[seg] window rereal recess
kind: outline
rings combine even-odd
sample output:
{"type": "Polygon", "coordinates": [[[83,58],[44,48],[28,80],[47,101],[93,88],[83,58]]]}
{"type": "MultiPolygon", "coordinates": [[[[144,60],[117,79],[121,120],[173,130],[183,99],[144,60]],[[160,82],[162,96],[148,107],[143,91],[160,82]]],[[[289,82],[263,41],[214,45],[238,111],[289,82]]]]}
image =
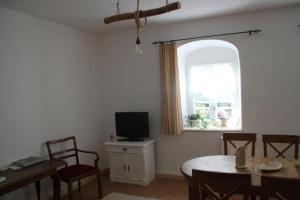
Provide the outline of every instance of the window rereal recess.
{"type": "Polygon", "coordinates": [[[181,98],[181,103],[185,129],[190,129],[195,130],[199,129],[210,130],[241,130],[242,126],[241,103],[241,98],[240,63],[238,49],[232,44],[228,42],[219,40],[203,40],[188,43],[178,47],[178,57],[181,98]]]}

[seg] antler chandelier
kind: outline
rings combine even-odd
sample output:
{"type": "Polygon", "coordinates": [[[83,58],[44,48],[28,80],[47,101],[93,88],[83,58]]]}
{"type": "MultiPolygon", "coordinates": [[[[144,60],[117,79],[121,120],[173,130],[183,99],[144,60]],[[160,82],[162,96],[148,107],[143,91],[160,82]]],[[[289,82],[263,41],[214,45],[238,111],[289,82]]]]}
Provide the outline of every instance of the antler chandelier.
{"type": "Polygon", "coordinates": [[[169,3],[169,2],[170,1],[166,0],[165,6],[164,6],[157,8],[146,10],[140,10],[140,0],[137,0],[137,5],[136,10],[135,12],[125,13],[121,14],[120,9],[120,4],[119,0],[117,0],[116,5],[117,10],[117,14],[106,18],[104,20],[105,24],[110,24],[110,23],[124,20],[128,20],[132,19],[135,20],[137,38],[136,39],[136,46],[135,50],[136,54],[142,54],[141,44],[140,35],[140,31],[147,23],[147,17],[149,17],[162,14],[173,11],[179,9],[180,9],[181,5],[180,2],[169,3]],[[144,19],[144,23],[141,23],[141,19],[144,19]]]}

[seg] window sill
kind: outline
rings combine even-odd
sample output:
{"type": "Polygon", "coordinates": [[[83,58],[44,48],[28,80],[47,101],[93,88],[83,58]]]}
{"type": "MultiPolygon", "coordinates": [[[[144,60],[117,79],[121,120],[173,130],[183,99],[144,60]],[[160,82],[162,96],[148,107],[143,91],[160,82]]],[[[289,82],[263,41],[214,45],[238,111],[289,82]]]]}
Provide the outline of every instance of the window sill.
{"type": "Polygon", "coordinates": [[[184,132],[240,132],[244,130],[242,128],[238,129],[226,128],[210,128],[206,129],[194,128],[184,128],[184,130],[183,128],[184,132]]]}

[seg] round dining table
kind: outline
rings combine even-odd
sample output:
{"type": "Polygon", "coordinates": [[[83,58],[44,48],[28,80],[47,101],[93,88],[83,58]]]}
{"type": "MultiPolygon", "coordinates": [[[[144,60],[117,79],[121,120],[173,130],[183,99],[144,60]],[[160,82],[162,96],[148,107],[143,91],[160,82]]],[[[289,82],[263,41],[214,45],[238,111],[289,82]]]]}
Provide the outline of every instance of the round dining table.
{"type": "Polygon", "coordinates": [[[252,192],[254,196],[260,195],[261,187],[261,176],[265,174],[272,176],[290,178],[300,178],[300,160],[292,160],[281,158],[261,158],[251,157],[247,158],[246,163],[246,169],[235,169],[235,156],[225,155],[213,155],[211,156],[205,156],[192,159],[187,161],[183,164],[181,168],[181,172],[184,176],[189,186],[189,199],[196,199],[192,197],[194,197],[195,193],[193,188],[192,173],[192,169],[198,170],[214,172],[233,173],[251,173],[251,178],[252,192]],[[262,164],[266,164],[272,161],[276,161],[281,162],[284,167],[279,170],[275,171],[263,171],[258,167],[262,164]]]}

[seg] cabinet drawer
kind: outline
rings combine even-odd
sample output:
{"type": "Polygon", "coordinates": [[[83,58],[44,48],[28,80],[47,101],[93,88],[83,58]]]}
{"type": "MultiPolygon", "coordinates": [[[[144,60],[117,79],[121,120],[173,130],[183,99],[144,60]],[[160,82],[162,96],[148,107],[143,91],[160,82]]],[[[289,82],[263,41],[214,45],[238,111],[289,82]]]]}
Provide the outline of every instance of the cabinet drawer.
{"type": "Polygon", "coordinates": [[[113,146],[108,146],[108,151],[111,152],[127,153],[143,153],[143,148],[137,147],[121,146],[122,145],[115,146],[115,145],[113,146]]]}

